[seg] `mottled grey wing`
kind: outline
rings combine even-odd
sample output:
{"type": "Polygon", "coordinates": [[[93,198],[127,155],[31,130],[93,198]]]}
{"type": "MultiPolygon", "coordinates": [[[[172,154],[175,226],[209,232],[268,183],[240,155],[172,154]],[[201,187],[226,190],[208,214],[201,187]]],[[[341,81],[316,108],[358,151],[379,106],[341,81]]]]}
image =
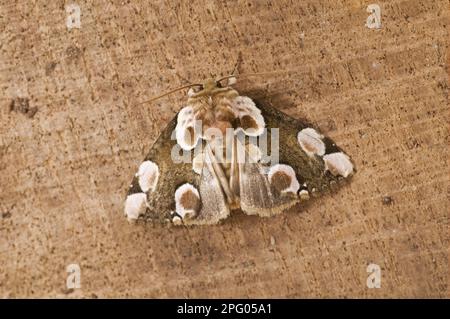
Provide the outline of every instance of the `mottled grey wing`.
{"type": "Polygon", "coordinates": [[[322,140],[325,145],[325,154],[322,156],[309,156],[300,146],[298,140],[298,133],[305,129],[312,128],[312,125],[301,120],[293,118],[286,114],[270,106],[263,103],[257,103],[266,122],[266,126],[270,135],[270,128],[279,128],[279,162],[289,164],[294,170],[302,189],[306,190],[313,195],[317,195],[320,193],[327,192],[334,187],[340,182],[351,176],[350,172],[348,176],[343,176],[331,171],[324,161],[329,154],[344,154],[343,150],[337,146],[335,142],[328,137],[324,136],[322,140]]]}
{"type": "Polygon", "coordinates": [[[198,215],[191,219],[184,219],[183,223],[187,225],[200,225],[215,224],[229,216],[230,212],[226,199],[218,180],[212,168],[208,167],[207,163],[204,163],[200,180],[199,191],[201,203],[201,207],[198,215]]]}
{"type": "MultiPolygon", "coordinates": [[[[317,138],[317,143],[321,143],[323,150],[314,150],[314,144],[312,150],[320,154],[310,154],[300,145],[298,135],[302,130],[312,130],[311,126],[304,122],[293,118],[269,106],[259,103],[258,106],[265,121],[267,132],[268,149],[271,150],[271,128],[278,128],[278,138],[279,165],[247,162],[239,164],[240,200],[241,209],[248,214],[257,214],[261,216],[268,216],[279,213],[300,202],[327,191],[335,186],[352,172],[345,172],[345,165],[351,165],[346,155],[329,138],[322,136],[317,138]],[[288,187],[292,187],[293,192],[283,192],[288,187]],[[288,175],[297,181],[287,181],[288,175]],[[278,173],[285,173],[289,173],[284,175],[278,173]]],[[[315,141],[313,137],[306,135],[309,140],[315,141]]]]}
{"type": "Polygon", "coordinates": [[[275,214],[280,213],[299,202],[297,195],[289,193],[283,194],[270,184],[267,173],[264,169],[264,166],[258,163],[250,163],[246,162],[239,165],[240,197],[240,206],[243,212],[250,215],[270,216],[275,214]]]}
{"type": "Polygon", "coordinates": [[[129,220],[136,219],[160,223],[166,223],[171,222],[188,225],[214,224],[229,215],[229,209],[221,188],[215,175],[205,163],[202,168],[200,174],[195,174],[192,164],[193,151],[189,153],[189,162],[180,162],[172,160],[172,154],[174,147],[181,152],[173,133],[177,123],[177,116],[166,127],[156,141],[140,166],[129,188],[125,205],[125,213],[129,220]],[[188,185],[194,192],[199,194],[199,206],[195,216],[180,216],[177,211],[176,198],[175,193],[184,185],[188,185]]]}
{"type": "Polygon", "coordinates": [[[147,201],[145,211],[144,209],[128,219],[135,219],[134,216],[145,220],[163,223],[171,221],[172,217],[171,212],[175,211],[175,204],[174,195],[177,188],[184,183],[188,182],[197,187],[199,186],[200,176],[193,171],[192,167],[192,163],[174,163],[171,156],[173,147],[177,145],[177,141],[171,137],[177,123],[177,117],[174,117],[162,132],[151,148],[143,163],[149,161],[156,164],[159,170],[156,186],[154,189],[143,189],[139,182],[139,169],[137,174],[133,179],[127,194],[127,200],[125,210],[127,209],[127,204],[132,208],[137,205],[139,209],[140,202],[135,203],[129,203],[130,195],[135,195],[134,198],[139,199],[139,194],[146,194],[147,201]]]}

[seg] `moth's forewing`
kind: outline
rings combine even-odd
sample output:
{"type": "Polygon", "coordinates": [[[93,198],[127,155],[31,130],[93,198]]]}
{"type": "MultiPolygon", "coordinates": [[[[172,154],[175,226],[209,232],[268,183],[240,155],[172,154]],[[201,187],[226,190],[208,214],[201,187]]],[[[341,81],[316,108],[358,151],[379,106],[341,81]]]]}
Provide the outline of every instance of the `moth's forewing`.
{"type": "MultiPolygon", "coordinates": [[[[261,111],[266,123],[268,134],[270,134],[271,128],[278,128],[279,140],[279,162],[290,165],[294,170],[302,189],[304,189],[314,196],[326,191],[338,184],[336,183],[345,179],[341,176],[335,176],[326,170],[324,161],[322,156],[309,156],[299,145],[297,135],[301,130],[313,127],[310,124],[298,119],[293,118],[281,111],[264,103],[258,102],[257,105],[261,111]]],[[[323,137],[323,141],[325,145],[325,155],[328,154],[342,151],[329,137],[323,137]]],[[[268,138],[269,144],[272,140],[268,138]]],[[[268,149],[272,148],[269,145],[268,149]]]]}
{"type": "MultiPolygon", "coordinates": [[[[172,139],[172,135],[177,123],[177,116],[175,116],[162,132],[150,150],[144,161],[152,161],[159,167],[159,177],[155,191],[151,192],[147,192],[147,202],[148,206],[144,214],[140,215],[140,219],[164,223],[172,220],[171,212],[175,210],[174,194],[177,188],[184,183],[188,182],[198,188],[200,176],[192,170],[192,163],[177,163],[172,160],[172,148],[178,144],[176,140],[172,139]]],[[[143,192],[139,184],[137,175],[133,180],[127,195],[143,192]]]]}

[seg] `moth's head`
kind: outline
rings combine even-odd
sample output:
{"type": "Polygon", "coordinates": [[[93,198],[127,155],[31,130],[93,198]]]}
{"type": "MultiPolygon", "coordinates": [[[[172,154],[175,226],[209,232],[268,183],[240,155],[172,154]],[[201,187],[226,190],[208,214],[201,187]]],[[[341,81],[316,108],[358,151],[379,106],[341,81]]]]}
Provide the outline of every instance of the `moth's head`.
{"type": "Polygon", "coordinates": [[[203,84],[203,90],[206,92],[212,91],[220,87],[221,87],[221,83],[212,78],[209,79],[207,79],[203,84]]]}
{"type": "Polygon", "coordinates": [[[213,95],[216,93],[221,92],[228,89],[230,85],[235,84],[235,77],[227,77],[218,79],[210,78],[204,81],[203,84],[196,85],[190,88],[188,95],[189,97],[193,97],[213,95]]]}

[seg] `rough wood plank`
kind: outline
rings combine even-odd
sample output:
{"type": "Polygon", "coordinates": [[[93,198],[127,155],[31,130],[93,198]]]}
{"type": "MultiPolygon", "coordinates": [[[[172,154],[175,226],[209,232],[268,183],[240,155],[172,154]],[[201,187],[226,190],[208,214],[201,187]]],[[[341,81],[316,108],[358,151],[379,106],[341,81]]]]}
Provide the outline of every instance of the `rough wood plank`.
{"type": "Polygon", "coordinates": [[[77,1],[81,8],[81,29],[66,29],[65,1],[0,1],[0,297],[46,296],[91,297],[143,296],[156,297],[448,297],[448,147],[449,137],[448,70],[449,8],[447,0],[377,1],[382,9],[382,30],[371,30],[365,27],[367,2],[354,0],[340,1],[186,1],[77,1]],[[291,71],[239,82],[237,88],[259,98],[264,98],[292,116],[308,118],[344,148],[356,162],[358,172],[349,185],[337,193],[320,199],[305,209],[268,219],[237,215],[220,226],[170,229],[129,225],[121,214],[125,191],[132,176],[158,133],[183,104],[183,94],[176,94],[152,104],[134,105],[170,88],[214,74],[227,74],[232,70],[240,51],[243,57],[239,72],[291,71]],[[382,286],[379,290],[366,288],[366,267],[370,262],[381,265],[382,286]],[[66,266],[72,263],[80,264],[82,289],[66,290],[66,266]],[[16,97],[26,98],[36,114],[9,108],[16,97]]]}

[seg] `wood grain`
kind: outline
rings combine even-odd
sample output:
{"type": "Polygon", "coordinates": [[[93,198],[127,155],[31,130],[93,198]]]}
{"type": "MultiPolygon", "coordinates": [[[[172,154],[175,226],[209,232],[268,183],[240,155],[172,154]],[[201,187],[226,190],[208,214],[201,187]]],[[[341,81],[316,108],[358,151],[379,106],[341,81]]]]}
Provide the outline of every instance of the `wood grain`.
{"type": "Polygon", "coordinates": [[[66,29],[65,1],[0,1],[0,297],[448,297],[449,267],[448,197],[449,187],[448,153],[449,131],[448,76],[449,2],[444,0],[377,1],[382,11],[382,29],[376,30],[365,28],[368,1],[86,1],[77,1],[81,9],[81,29],[66,29]],[[265,99],[290,115],[311,121],[347,151],[359,170],[349,185],[335,193],[318,199],[303,209],[267,219],[236,214],[222,224],[214,227],[166,228],[128,224],[123,215],[123,202],[127,187],[138,166],[164,126],[184,104],[185,96],[181,92],[153,103],[135,105],[169,89],[213,75],[227,75],[233,68],[240,53],[243,59],[238,68],[240,73],[274,71],[280,72],[239,82],[236,88],[250,96],[265,99]],[[82,289],[66,290],[66,266],[72,263],[80,264],[82,289]],[[372,262],[381,266],[382,288],[368,290],[366,266],[372,262]],[[38,110],[33,114],[10,105],[17,98],[28,99],[29,107],[38,110]]]}

